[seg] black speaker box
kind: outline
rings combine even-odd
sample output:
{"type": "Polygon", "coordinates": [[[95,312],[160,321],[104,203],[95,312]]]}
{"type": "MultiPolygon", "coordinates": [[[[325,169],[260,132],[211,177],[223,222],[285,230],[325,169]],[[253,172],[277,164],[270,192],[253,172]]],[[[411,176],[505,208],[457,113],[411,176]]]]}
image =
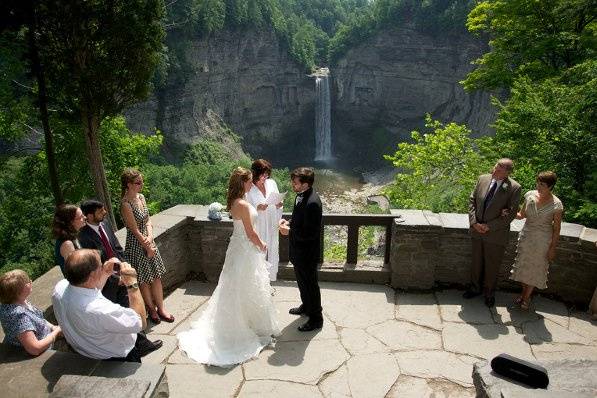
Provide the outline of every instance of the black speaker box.
{"type": "Polygon", "coordinates": [[[541,366],[506,354],[501,354],[491,359],[491,367],[493,371],[500,375],[522,383],[534,388],[547,388],[549,381],[547,370],[541,366]]]}

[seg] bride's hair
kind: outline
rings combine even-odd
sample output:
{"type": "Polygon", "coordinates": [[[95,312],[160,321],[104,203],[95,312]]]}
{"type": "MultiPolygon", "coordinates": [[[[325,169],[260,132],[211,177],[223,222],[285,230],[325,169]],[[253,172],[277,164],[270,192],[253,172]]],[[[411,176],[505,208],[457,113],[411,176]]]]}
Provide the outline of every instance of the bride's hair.
{"type": "Polygon", "coordinates": [[[229,180],[227,195],[227,210],[230,210],[233,203],[235,199],[243,197],[245,193],[244,190],[244,185],[247,181],[251,180],[251,171],[242,167],[237,167],[232,173],[229,180]]]}

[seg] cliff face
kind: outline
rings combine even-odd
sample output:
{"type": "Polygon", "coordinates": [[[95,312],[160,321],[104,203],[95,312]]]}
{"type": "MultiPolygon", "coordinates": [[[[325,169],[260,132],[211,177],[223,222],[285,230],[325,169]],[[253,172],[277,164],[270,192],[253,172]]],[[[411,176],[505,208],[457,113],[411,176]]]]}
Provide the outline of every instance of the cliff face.
{"type": "Polygon", "coordinates": [[[169,81],[147,102],[139,104],[127,112],[127,119],[131,129],[149,132],[156,127],[164,133],[167,146],[171,149],[196,141],[209,130],[209,113],[216,113],[236,133],[243,137],[243,146],[254,157],[266,156],[273,160],[282,159],[290,153],[306,156],[313,151],[314,139],[311,134],[304,133],[313,131],[314,119],[314,82],[305,73],[304,69],[291,59],[286,49],[280,43],[273,32],[246,32],[222,32],[214,36],[194,42],[187,51],[187,60],[192,66],[192,73],[177,81],[169,81]]]}
{"type": "MultiPolygon", "coordinates": [[[[485,49],[481,42],[468,36],[452,37],[430,37],[412,29],[403,28],[383,32],[352,49],[331,70],[333,85],[332,126],[335,151],[348,158],[365,153],[378,153],[381,148],[387,153],[394,153],[396,142],[410,139],[410,131],[424,127],[425,114],[430,113],[433,118],[446,122],[466,123],[476,136],[490,134],[489,126],[495,115],[488,93],[466,93],[459,83],[472,68],[471,61],[479,57],[485,49]]],[[[374,163],[382,161],[378,158],[370,160],[374,163]]]]}
{"type": "MultiPolygon", "coordinates": [[[[307,76],[303,67],[295,63],[272,32],[245,32],[225,32],[194,42],[187,52],[187,60],[192,66],[192,72],[177,81],[170,81],[148,101],[127,112],[128,123],[133,130],[152,131],[156,126],[164,133],[167,146],[171,148],[191,143],[206,134],[210,112],[218,115],[236,133],[243,137],[243,147],[254,157],[268,157],[277,166],[312,162],[314,151],[315,80],[307,76]]],[[[454,121],[467,124],[476,136],[490,133],[488,126],[495,116],[488,93],[465,93],[459,83],[473,67],[469,63],[483,52],[483,45],[469,36],[453,37],[430,37],[411,29],[402,28],[383,32],[352,49],[330,69],[331,86],[332,142],[333,154],[342,162],[365,170],[387,165],[380,155],[394,152],[398,141],[408,140],[412,129],[423,127],[426,112],[445,122],[454,121]]]]}

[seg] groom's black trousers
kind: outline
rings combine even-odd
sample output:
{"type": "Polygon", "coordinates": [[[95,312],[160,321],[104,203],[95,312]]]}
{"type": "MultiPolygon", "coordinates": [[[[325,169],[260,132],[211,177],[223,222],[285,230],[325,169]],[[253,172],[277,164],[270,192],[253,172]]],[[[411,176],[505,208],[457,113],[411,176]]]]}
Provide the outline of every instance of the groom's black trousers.
{"type": "Polygon", "coordinates": [[[296,261],[293,262],[294,270],[299,290],[304,312],[309,317],[310,321],[318,322],[323,320],[322,313],[320,289],[318,283],[317,262],[310,262],[296,261]]]}

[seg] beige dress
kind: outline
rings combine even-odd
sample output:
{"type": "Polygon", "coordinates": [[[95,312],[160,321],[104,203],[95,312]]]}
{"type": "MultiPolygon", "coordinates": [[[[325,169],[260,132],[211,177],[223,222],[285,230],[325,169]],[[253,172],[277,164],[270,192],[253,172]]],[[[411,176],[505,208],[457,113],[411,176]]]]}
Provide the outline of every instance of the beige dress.
{"type": "Polygon", "coordinates": [[[553,230],[553,217],[555,212],[563,210],[562,202],[554,195],[553,200],[542,207],[537,207],[537,199],[538,191],[534,190],[525,194],[524,210],[526,215],[526,221],[519,235],[516,258],[511,271],[510,279],[543,289],[547,287],[547,279],[549,264],[547,257],[549,246],[551,242],[553,230]]]}

